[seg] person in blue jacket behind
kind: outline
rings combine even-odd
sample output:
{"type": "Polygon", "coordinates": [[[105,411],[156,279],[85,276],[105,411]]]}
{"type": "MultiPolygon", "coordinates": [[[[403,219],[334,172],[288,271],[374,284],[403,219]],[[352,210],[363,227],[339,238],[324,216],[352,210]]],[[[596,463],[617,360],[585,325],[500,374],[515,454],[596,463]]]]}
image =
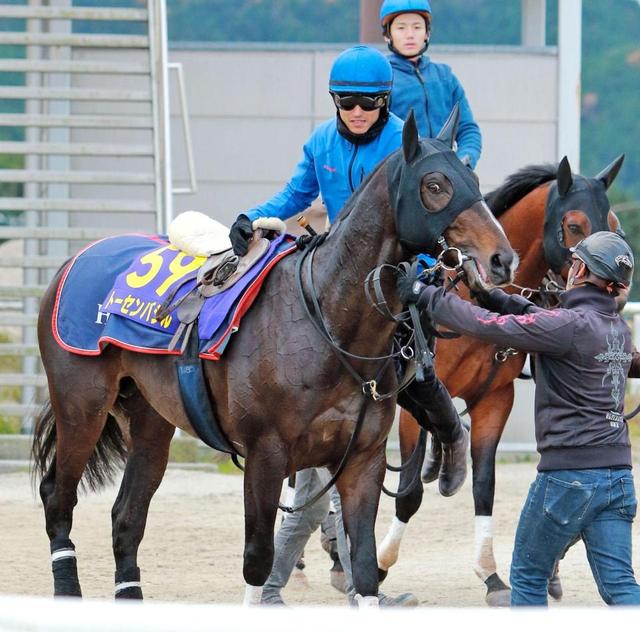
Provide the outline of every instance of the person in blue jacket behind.
{"type": "Polygon", "coordinates": [[[444,124],[454,105],[458,102],[460,109],[460,119],[456,139],[458,157],[473,170],[480,157],[482,145],[481,132],[475,121],[463,88],[448,64],[434,63],[425,53],[429,44],[431,33],[431,8],[428,0],[384,0],[380,10],[380,19],[385,39],[391,52],[388,58],[393,69],[394,76],[390,107],[391,111],[404,120],[413,108],[421,137],[435,137],[444,124]]]}

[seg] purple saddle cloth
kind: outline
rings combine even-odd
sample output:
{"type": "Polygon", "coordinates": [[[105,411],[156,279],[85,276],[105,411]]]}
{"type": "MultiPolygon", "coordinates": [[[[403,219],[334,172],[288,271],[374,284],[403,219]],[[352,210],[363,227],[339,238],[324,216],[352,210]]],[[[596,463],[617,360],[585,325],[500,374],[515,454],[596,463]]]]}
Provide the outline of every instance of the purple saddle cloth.
{"type": "MultiPolygon", "coordinates": [[[[159,320],[155,318],[155,312],[169,294],[175,291],[171,304],[196,287],[196,279],[184,280],[204,262],[204,258],[196,258],[179,251],[169,244],[165,237],[130,234],[103,239],[88,246],[68,263],[59,285],[52,320],[53,333],[59,345],[74,353],[85,355],[99,355],[108,343],[144,353],[180,353],[179,349],[168,352],[169,344],[179,324],[174,312],[159,320]]],[[[240,320],[255,299],[267,274],[278,261],[296,249],[292,236],[282,235],[272,241],[267,252],[230,288],[206,300],[198,320],[201,358],[219,359],[233,333],[239,328],[240,320]]]]}

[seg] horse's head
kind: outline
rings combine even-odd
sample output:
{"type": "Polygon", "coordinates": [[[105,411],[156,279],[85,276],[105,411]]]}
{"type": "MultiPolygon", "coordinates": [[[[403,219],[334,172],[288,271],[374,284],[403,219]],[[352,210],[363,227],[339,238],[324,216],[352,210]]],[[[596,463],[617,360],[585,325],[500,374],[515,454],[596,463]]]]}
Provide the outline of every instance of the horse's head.
{"type": "Polygon", "coordinates": [[[556,181],[550,186],[546,204],[543,241],[545,258],[551,269],[566,278],[571,258],[570,248],[592,233],[599,231],[614,231],[622,234],[618,219],[611,211],[606,192],[618,173],[625,156],[621,155],[592,179],[572,173],[570,165],[566,155],[559,164],[556,181]]]}
{"type": "Polygon", "coordinates": [[[404,126],[402,151],[391,157],[387,171],[390,197],[395,214],[395,221],[398,237],[402,245],[412,253],[426,252],[437,255],[445,242],[447,246],[458,248],[467,259],[464,264],[469,286],[474,290],[511,282],[517,263],[517,258],[502,230],[485,203],[477,182],[470,169],[461,162],[452,149],[459,116],[457,104],[437,138],[420,140],[413,114],[409,116],[404,126]]]}

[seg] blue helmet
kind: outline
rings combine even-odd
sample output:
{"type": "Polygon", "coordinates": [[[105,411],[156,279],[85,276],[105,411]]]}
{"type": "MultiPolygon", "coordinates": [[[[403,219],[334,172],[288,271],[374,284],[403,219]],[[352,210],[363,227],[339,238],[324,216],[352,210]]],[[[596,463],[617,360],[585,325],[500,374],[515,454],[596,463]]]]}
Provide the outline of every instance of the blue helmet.
{"type": "Polygon", "coordinates": [[[382,53],[375,49],[364,45],[357,45],[342,52],[335,60],[330,73],[329,84],[329,90],[333,93],[381,93],[390,92],[392,85],[393,73],[390,63],[382,53]]]}
{"type": "Polygon", "coordinates": [[[423,16],[428,25],[430,20],[431,12],[431,8],[428,0],[384,0],[380,9],[380,21],[383,28],[386,31],[393,20],[398,15],[404,13],[416,13],[423,16]]]}

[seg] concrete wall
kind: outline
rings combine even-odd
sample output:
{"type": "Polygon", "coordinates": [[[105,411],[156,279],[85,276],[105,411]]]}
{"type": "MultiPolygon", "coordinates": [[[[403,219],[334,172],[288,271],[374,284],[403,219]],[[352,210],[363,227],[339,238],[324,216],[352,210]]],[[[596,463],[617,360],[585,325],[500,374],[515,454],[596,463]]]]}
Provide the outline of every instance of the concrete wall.
{"type": "MultiPolygon", "coordinates": [[[[328,74],[333,60],[344,47],[250,48],[189,48],[175,44],[170,51],[170,60],[183,63],[187,88],[199,193],[175,197],[175,211],[197,209],[228,223],[241,211],[268,198],[286,182],[300,157],[302,145],[317,123],[334,115],[335,111],[327,93],[328,74]]],[[[557,59],[555,49],[537,49],[470,47],[433,47],[432,56],[436,61],[450,64],[462,83],[483,134],[484,151],[477,170],[485,192],[499,184],[506,175],[527,164],[554,160],[556,155],[557,117],[557,59]]],[[[174,185],[187,185],[187,174],[176,87],[172,86],[174,185]]]]}

